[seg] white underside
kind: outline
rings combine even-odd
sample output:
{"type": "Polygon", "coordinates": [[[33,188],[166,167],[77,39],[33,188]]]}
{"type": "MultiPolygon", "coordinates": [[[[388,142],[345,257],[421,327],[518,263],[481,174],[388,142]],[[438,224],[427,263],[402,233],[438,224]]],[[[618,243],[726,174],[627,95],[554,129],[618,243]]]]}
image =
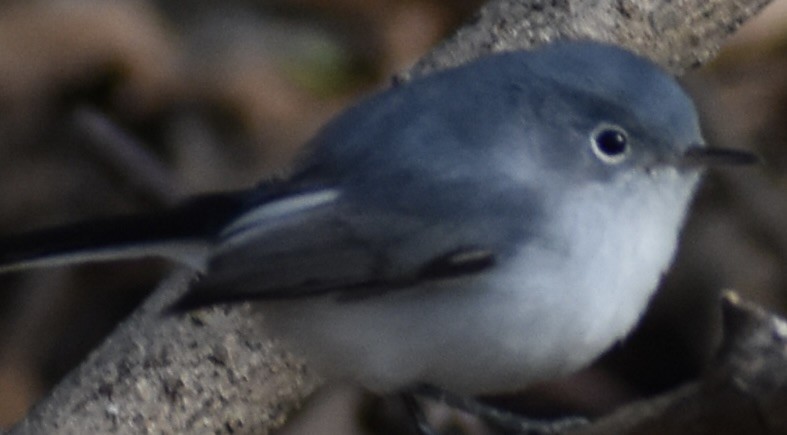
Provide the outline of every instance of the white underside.
{"type": "Polygon", "coordinates": [[[495,272],[440,282],[409,290],[396,291],[355,302],[335,302],[331,297],[267,303],[262,313],[269,328],[328,377],[353,381],[378,392],[392,391],[420,383],[433,384],[461,394],[474,394],[520,390],[532,382],[559,377],[585,366],[635,326],[673,256],[684,215],[699,176],[679,176],[674,169],[664,169],[645,177],[633,178],[620,177],[613,187],[590,184],[560,202],[566,205],[552,218],[557,230],[526,246],[512,261],[496,266],[495,272]],[[613,207],[599,207],[609,196],[628,199],[613,207]],[[643,191],[655,192],[649,198],[636,194],[643,191]],[[643,190],[642,182],[652,185],[643,190]]]}

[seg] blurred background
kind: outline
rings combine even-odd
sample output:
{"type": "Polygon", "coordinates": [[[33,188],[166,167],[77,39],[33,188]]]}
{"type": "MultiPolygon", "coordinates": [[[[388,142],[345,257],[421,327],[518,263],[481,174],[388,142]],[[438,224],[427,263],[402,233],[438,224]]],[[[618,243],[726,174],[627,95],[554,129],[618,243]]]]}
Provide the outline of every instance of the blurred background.
{"type": "MultiPolygon", "coordinates": [[[[0,235],[92,216],[160,209],[192,193],[246,187],[286,166],[300,146],[331,117],[364,94],[389,85],[391,75],[404,69],[474,13],[482,0],[188,0],[182,1],[0,0],[0,235]]],[[[563,382],[535,387],[523,395],[489,398],[494,403],[531,416],[601,415],[628,401],[660,393],[699,376],[711,361],[719,336],[718,299],[722,289],[733,289],[781,314],[787,309],[787,0],[778,0],[736,34],[715,62],[683,78],[703,111],[707,139],[713,144],[757,150],[767,162],[759,168],[713,173],[705,183],[684,235],[677,263],[639,330],[593,367],[563,382]]],[[[134,261],[117,264],[82,266],[0,276],[0,427],[9,427],[112,330],[148,293],[169,268],[157,261],[134,261]]],[[[405,434],[409,430],[396,401],[370,396],[349,387],[333,387],[316,394],[286,434],[405,434]]],[[[458,434],[486,433],[473,418],[433,405],[432,420],[458,434]]]]}

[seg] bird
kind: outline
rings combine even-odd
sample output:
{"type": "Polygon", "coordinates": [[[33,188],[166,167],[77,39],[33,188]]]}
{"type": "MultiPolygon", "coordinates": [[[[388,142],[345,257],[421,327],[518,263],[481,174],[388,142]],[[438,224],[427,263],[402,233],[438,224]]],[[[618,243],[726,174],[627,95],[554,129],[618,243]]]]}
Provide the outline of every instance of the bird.
{"type": "Polygon", "coordinates": [[[0,272],[147,256],[166,257],[193,269],[200,275],[187,294],[170,308],[175,313],[218,304],[250,302],[259,308],[266,330],[329,379],[354,383],[373,392],[388,394],[428,386],[463,397],[512,392],[578,371],[626,336],[640,320],[675,254],[682,226],[706,167],[751,164],[758,159],[749,151],[707,146],[693,101],[673,77],[645,58],[618,46],[588,41],[560,41],[535,49],[494,54],[379,91],[345,111],[319,131],[285,175],[264,180],[247,190],[198,196],[164,212],[105,218],[0,238],[0,272]]]}

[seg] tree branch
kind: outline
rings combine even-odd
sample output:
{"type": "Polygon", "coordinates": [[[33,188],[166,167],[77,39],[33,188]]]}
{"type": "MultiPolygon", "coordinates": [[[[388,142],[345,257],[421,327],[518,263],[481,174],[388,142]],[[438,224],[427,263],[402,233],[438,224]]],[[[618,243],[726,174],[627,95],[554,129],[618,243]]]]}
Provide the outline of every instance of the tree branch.
{"type": "Polygon", "coordinates": [[[787,322],[748,302],[742,301],[735,293],[727,293],[722,302],[724,333],[722,345],[716,360],[700,380],[656,398],[629,405],[587,428],[576,432],[577,435],[633,434],[707,434],[722,435],[787,433],[787,322]]]}
{"type": "Polygon", "coordinates": [[[193,275],[190,271],[180,270],[164,281],[148,300],[46,398],[10,433],[17,434],[160,433],[204,433],[240,431],[265,432],[282,424],[293,409],[316,388],[318,381],[301,363],[263,338],[248,306],[237,307],[231,310],[215,309],[179,316],[161,315],[162,311],[187,290],[193,275]]]}
{"type": "MultiPolygon", "coordinates": [[[[174,317],[160,316],[161,309],[187,289],[191,275],[181,270],[170,278],[85,361],[30,412],[26,419],[12,430],[13,434],[117,433],[217,433],[226,432],[267,433],[280,425],[320,383],[315,375],[260,334],[247,305],[232,310],[216,309],[193,315],[174,317]]],[[[490,1],[473,22],[434,50],[400,78],[405,79],[455,65],[491,52],[527,47],[560,38],[590,38],[618,43],[648,56],[676,73],[711,59],[726,36],[770,0],[599,0],[591,2],[583,0],[490,1]]],[[[736,357],[721,366],[709,380],[688,387],[665,399],[662,407],[648,405],[647,414],[668,415],[683,401],[702,395],[713,394],[715,386],[729,386],[735,394],[745,391],[770,391],[755,377],[728,377],[747,364],[734,364],[730,361],[746,362],[745,352],[734,351],[736,357]],[[740,379],[757,381],[739,385],[740,379]]],[[[597,428],[614,427],[618,414],[591,428],[585,433],[623,433],[617,430],[593,432],[597,428]]],[[[762,412],[776,403],[765,401],[748,404],[762,412]]],[[[767,337],[782,327],[770,330],[755,329],[754,336],[767,337]]],[[[749,311],[742,310],[743,321],[734,323],[749,324],[749,311]]],[[[737,308],[728,308],[728,318],[736,318],[737,308]]],[[[786,373],[781,360],[778,373],[786,373]]],[[[785,422],[767,421],[768,426],[785,422]]],[[[697,418],[708,415],[696,411],[697,418]]]]}
{"type": "Polygon", "coordinates": [[[651,59],[677,75],[706,62],[716,54],[724,40],[749,18],[766,6],[772,0],[597,0],[593,1],[555,0],[509,1],[490,1],[480,10],[472,24],[462,28],[454,36],[437,47],[401,77],[405,79],[465,63],[480,56],[495,52],[529,48],[544,43],[561,39],[589,39],[614,43],[628,48],[651,59]]]}

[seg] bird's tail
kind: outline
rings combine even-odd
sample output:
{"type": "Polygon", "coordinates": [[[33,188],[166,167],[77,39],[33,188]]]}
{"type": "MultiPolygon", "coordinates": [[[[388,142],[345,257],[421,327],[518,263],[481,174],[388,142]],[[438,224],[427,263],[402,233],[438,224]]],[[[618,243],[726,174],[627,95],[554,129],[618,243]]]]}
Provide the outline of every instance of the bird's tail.
{"type": "Polygon", "coordinates": [[[80,263],[147,257],[165,257],[185,264],[198,270],[203,268],[211,239],[218,229],[238,211],[243,203],[241,194],[217,194],[198,197],[169,211],[158,213],[117,217],[83,222],[25,233],[0,239],[0,273],[31,268],[47,267],[80,263]]]}

